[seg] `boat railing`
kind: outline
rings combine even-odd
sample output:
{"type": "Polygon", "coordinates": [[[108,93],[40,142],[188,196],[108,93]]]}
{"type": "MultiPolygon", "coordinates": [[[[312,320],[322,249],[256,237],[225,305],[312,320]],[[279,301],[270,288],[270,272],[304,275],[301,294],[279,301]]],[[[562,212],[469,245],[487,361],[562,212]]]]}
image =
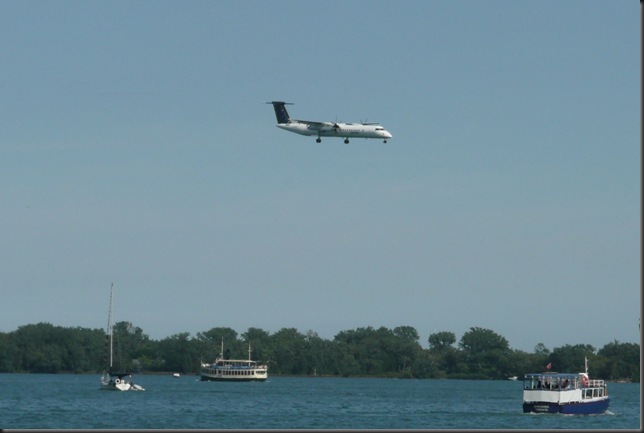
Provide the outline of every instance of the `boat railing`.
{"type": "Polygon", "coordinates": [[[258,368],[256,366],[240,365],[222,365],[218,367],[220,368],[230,370],[249,370],[258,368]]]}
{"type": "Polygon", "coordinates": [[[589,380],[588,383],[587,387],[603,387],[604,385],[604,380],[594,379],[593,380],[589,380]]]}

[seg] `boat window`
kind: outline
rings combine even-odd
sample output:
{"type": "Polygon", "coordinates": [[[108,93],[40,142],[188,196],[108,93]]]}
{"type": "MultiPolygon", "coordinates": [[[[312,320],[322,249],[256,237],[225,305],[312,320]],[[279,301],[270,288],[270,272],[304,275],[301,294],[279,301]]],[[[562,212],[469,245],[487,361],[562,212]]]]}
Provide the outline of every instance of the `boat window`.
{"type": "Polygon", "coordinates": [[[537,379],[533,377],[529,377],[524,380],[524,389],[538,389],[540,385],[540,383],[537,379]]]}

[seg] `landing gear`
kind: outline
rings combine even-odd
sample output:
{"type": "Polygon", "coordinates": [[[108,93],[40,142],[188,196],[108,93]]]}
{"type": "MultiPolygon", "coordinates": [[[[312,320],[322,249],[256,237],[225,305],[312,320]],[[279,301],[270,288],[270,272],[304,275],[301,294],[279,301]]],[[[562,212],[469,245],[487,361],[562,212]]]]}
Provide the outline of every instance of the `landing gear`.
{"type": "Polygon", "coordinates": [[[382,141],[385,143],[387,143],[387,140],[382,141]]]}
{"type": "Polygon", "coordinates": [[[318,137],[316,140],[317,143],[321,143],[321,139],[318,137]]]}
{"type": "Polygon", "coordinates": [[[345,138],[344,142],[345,144],[349,144],[349,139],[347,138],[345,138]]]}

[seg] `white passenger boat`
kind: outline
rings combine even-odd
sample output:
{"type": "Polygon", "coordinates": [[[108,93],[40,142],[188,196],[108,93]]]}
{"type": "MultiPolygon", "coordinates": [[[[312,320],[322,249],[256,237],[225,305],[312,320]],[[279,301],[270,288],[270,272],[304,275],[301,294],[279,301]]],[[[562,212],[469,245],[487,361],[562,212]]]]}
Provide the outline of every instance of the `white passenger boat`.
{"type": "Polygon", "coordinates": [[[201,368],[200,375],[202,381],[228,381],[232,382],[245,381],[265,381],[268,377],[266,364],[251,359],[251,347],[249,342],[248,351],[248,359],[224,359],[224,352],[223,339],[222,337],[221,350],[219,355],[213,363],[207,363],[201,362],[201,368]]]}
{"type": "Polygon", "coordinates": [[[604,380],[591,380],[588,374],[587,359],[585,359],[585,373],[561,373],[549,372],[524,374],[523,413],[551,413],[574,414],[600,414],[606,411],[609,405],[610,398],[608,394],[607,386],[604,380]]]}

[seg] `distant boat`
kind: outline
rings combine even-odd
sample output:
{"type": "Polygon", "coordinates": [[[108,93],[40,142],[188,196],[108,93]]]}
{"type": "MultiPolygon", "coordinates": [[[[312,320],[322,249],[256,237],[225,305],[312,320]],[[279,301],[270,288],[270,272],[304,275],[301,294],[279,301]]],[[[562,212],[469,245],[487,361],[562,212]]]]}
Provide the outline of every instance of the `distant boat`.
{"type": "Polygon", "coordinates": [[[251,347],[249,342],[248,351],[249,356],[247,360],[237,359],[224,359],[224,347],[222,338],[220,354],[213,363],[201,363],[201,371],[200,373],[202,381],[228,381],[232,382],[251,381],[265,381],[267,378],[267,365],[251,359],[251,347]]]}
{"type": "Polygon", "coordinates": [[[129,391],[144,391],[144,388],[131,382],[132,374],[128,372],[112,372],[113,362],[113,337],[112,314],[113,290],[113,285],[112,283],[110,293],[110,302],[108,316],[108,323],[106,333],[106,364],[101,381],[101,390],[129,391]],[[107,360],[107,354],[109,350],[109,364],[107,360]]]}
{"type": "Polygon", "coordinates": [[[553,372],[529,373],[524,376],[523,413],[551,413],[574,414],[601,414],[608,409],[610,399],[608,395],[607,386],[604,380],[589,380],[587,358],[585,358],[585,373],[557,373],[553,372]]]}
{"type": "Polygon", "coordinates": [[[508,380],[514,381],[518,380],[518,376],[512,376],[508,377],[508,380]]]}
{"type": "Polygon", "coordinates": [[[180,374],[178,373],[173,373],[173,377],[179,378],[180,376],[180,374]]]}

